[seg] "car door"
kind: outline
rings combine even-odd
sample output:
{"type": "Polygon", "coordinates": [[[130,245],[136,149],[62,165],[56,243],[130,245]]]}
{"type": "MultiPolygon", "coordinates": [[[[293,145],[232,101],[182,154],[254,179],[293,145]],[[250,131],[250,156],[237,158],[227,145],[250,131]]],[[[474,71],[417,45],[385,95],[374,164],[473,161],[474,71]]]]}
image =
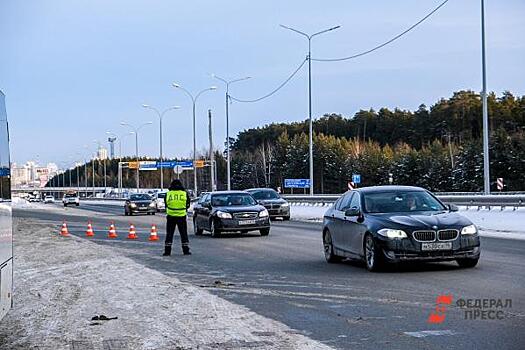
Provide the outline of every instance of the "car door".
{"type": "Polygon", "coordinates": [[[347,235],[346,221],[345,210],[350,207],[351,200],[354,193],[352,192],[347,192],[343,197],[338,207],[335,208],[333,217],[334,223],[334,232],[332,232],[333,243],[336,248],[341,249],[345,251],[350,251],[348,246],[349,242],[347,235]]]}
{"type": "Polygon", "coordinates": [[[199,224],[200,217],[200,213],[202,209],[202,203],[204,198],[205,197],[201,198],[194,204],[193,209],[193,218],[195,223],[199,224]]]}
{"type": "MultiPolygon", "coordinates": [[[[367,229],[366,225],[356,216],[346,217],[346,221],[347,233],[346,238],[348,242],[348,246],[350,251],[355,254],[361,255],[362,247],[363,237],[367,229]]],[[[361,205],[361,200],[360,195],[357,191],[352,198],[348,209],[358,208],[362,214],[363,212],[361,205]]]]}
{"type": "Polygon", "coordinates": [[[324,227],[328,229],[331,232],[332,236],[332,241],[333,239],[333,235],[336,230],[337,220],[335,217],[335,214],[337,209],[335,208],[339,208],[342,201],[344,197],[344,195],[340,197],[334,202],[334,203],[326,212],[324,216],[324,227]]]}
{"type": "Polygon", "coordinates": [[[200,213],[200,217],[199,226],[207,230],[211,229],[210,228],[210,220],[209,220],[211,212],[212,207],[211,206],[211,196],[210,194],[206,194],[206,195],[203,199],[203,200],[200,213]]]}

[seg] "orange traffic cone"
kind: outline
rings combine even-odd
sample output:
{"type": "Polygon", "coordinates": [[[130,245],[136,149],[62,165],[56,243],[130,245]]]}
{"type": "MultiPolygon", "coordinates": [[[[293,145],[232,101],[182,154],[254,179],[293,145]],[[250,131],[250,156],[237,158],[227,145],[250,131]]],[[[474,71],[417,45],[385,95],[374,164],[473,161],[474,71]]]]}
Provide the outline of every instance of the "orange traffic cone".
{"type": "Polygon", "coordinates": [[[138,238],[136,234],[135,228],[133,224],[130,224],[129,232],[127,238],[128,239],[136,239],[138,238]]]}
{"type": "Polygon", "coordinates": [[[157,233],[157,230],[156,225],[153,224],[151,227],[150,238],[149,236],[149,241],[155,241],[159,240],[157,233]]]}
{"type": "Polygon", "coordinates": [[[94,237],[94,233],[91,222],[88,222],[88,224],[86,232],[86,236],[89,237],[94,237]]]}
{"type": "Polygon", "coordinates": [[[116,231],[114,223],[111,223],[108,233],[108,238],[116,238],[118,237],[116,231]]]}
{"type": "Polygon", "coordinates": [[[66,222],[64,220],[60,233],[60,235],[65,237],[69,236],[69,234],[66,222]]]}

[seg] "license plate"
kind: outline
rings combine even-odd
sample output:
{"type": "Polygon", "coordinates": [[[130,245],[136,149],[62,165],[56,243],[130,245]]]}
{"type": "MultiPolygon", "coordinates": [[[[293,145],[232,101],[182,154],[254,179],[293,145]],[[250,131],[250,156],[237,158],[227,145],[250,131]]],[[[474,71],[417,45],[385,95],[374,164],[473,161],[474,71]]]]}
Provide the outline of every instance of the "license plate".
{"type": "Polygon", "coordinates": [[[451,250],[452,248],[452,242],[448,242],[440,243],[442,242],[438,242],[436,243],[422,243],[422,245],[421,247],[423,251],[427,251],[446,250],[451,250]]]}
{"type": "Polygon", "coordinates": [[[239,221],[239,225],[252,225],[256,223],[256,221],[254,220],[241,220],[243,221],[239,221]]]}
{"type": "Polygon", "coordinates": [[[142,210],[147,210],[147,207],[140,207],[137,209],[142,210]]]}

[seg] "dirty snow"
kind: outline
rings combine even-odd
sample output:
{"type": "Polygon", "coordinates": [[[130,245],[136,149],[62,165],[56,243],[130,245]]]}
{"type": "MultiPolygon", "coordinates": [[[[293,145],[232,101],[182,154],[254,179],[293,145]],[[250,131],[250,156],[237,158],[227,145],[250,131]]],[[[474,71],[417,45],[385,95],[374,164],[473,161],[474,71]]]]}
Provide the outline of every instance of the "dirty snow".
{"type": "MultiPolygon", "coordinates": [[[[507,207],[502,210],[499,206],[490,210],[485,208],[479,210],[475,207],[468,208],[464,207],[460,207],[460,213],[471,220],[480,230],[480,236],[504,238],[525,240],[525,208],[519,208],[515,210],[511,207],[507,207]]],[[[324,214],[330,205],[320,206],[322,205],[308,205],[305,203],[297,204],[299,203],[292,203],[291,207],[291,216],[292,220],[316,222],[321,222],[324,214]]]]}
{"type": "MultiPolygon", "coordinates": [[[[183,283],[178,279],[147,268],[120,254],[119,248],[102,246],[74,236],[65,238],[57,235],[55,227],[36,220],[16,219],[15,224],[15,276],[14,307],[0,324],[0,349],[190,349],[237,349],[244,348],[267,349],[329,349],[326,345],[310,339],[281,323],[261,316],[242,306],[227,301],[191,284],[183,283]],[[92,325],[91,317],[102,314],[110,317],[117,316],[117,320],[99,321],[92,325]]],[[[152,256],[151,259],[181,259],[185,257],[170,257],[152,256]]]]}

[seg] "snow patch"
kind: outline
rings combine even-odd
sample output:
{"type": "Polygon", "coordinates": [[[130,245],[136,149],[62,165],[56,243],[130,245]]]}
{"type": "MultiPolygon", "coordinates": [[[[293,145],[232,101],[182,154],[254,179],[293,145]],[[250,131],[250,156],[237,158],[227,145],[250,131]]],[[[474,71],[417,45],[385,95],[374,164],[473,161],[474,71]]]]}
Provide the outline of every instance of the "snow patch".
{"type": "MultiPolygon", "coordinates": [[[[490,209],[477,209],[477,207],[471,207],[468,209],[465,207],[460,207],[460,213],[472,221],[480,230],[480,235],[488,237],[504,238],[525,240],[525,208],[519,208],[514,210],[512,207],[507,207],[502,210],[500,207],[490,209]]],[[[292,220],[315,222],[322,222],[324,214],[330,207],[295,205],[290,206],[292,220]]]]}

